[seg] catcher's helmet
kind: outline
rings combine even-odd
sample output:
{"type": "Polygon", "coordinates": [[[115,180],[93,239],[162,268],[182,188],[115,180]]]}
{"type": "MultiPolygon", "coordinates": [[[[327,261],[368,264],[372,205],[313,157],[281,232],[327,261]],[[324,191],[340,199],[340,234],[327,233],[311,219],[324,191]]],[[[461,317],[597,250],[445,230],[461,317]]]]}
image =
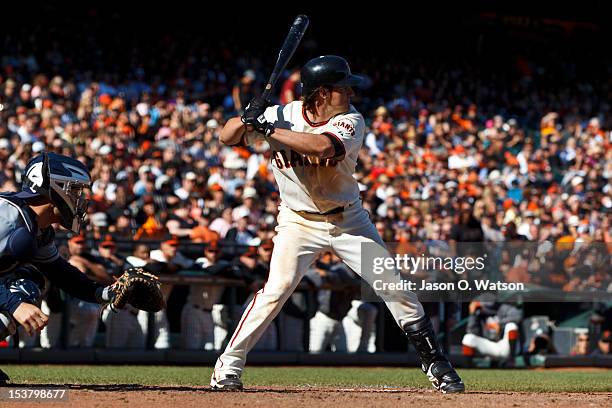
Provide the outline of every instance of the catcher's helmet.
{"type": "Polygon", "coordinates": [[[61,215],[61,226],[78,233],[85,216],[87,207],[87,200],[84,190],[90,188],[91,180],[88,170],[80,161],[66,156],[53,153],[44,152],[29,161],[22,177],[22,191],[17,194],[18,197],[27,198],[42,196],[47,197],[52,204],[58,209],[61,215]]]}
{"type": "Polygon", "coordinates": [[[306,96],[319,87],[324,85],[337,86],[362,86],[365,82],[364,78],[360,76],[352,74],[347,61],[341,57],[333,55],[327,55],[312,59],[305,64],[301,70],[301,77],[302,95],[306,96]]]}

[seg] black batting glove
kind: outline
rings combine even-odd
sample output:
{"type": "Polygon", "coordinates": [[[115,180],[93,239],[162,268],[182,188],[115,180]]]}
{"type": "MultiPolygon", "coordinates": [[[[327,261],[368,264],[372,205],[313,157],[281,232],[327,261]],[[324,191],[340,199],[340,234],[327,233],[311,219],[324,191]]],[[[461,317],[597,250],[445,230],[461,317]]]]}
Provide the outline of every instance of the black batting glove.
{"type": "Polygon", "coordinates": [[[242,122],[246,124],[250,124],[256,126],[257,119],[264,114],[266,108],[272,105],[271,102],[261,97],[254,97],[249,103],[246,107],[242,116],[241,117],[242,122]]]}
{"type": "Polygon", "coordinates": [[[274,129],[273,124],[268,122],[265,118],[264,113],[266,108],[272,105],[269,100],[259,97],[255,97],[250,101],[241,117],[242,122],[246,125],[250,125],[257,131],[267,136],[273,133],[274,129]]]}
{"type": "Polygon", "coordinates": [[[255,129],[255,130],[264,135],[267,137],[271,135],[274,131],[274,125],[266,120],[263,114],[256,120],[256,124],[254,125],[255,129]]]}

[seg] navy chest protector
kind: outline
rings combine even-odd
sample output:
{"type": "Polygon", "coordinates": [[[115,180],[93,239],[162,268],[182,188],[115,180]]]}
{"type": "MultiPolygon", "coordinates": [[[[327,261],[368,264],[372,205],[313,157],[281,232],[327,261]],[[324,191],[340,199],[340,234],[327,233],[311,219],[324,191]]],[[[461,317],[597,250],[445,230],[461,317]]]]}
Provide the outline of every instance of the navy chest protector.
{"type": "MultiPolygon", "coordinates": [[[[14,193],[0,193],[0,201],[4,201],[18,210],[19,215],[14,224],[16,227],[10,232],[2,234],[7,237],[6,244],[0,256],[0,274],[8,272],[21,263],[32,259],[37,252],[39,247],[49,243],[49,239],[53,240],[53,231],[52,227],[47,228],[42,235],[38,236],[38,227],[34,213],[23,199],[14,196],[14,193]]],[[[1,228],[9,228],[8,224],[0,227],[1,228]]]]}

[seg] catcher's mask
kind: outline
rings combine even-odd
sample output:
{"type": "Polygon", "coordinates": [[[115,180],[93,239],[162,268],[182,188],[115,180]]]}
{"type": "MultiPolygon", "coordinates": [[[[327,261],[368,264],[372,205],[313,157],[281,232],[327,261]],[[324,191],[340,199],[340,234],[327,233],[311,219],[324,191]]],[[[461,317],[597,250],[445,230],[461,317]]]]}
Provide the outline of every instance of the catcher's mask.
{"type": "Polygon", "coordinates": [[[73,158],[53,153],[42,152],[42,154],[31,159],[25,169],[22,182],[22,191],[16,195],[21,198],[28,198],[40,196],[46,197],[59,210],[61,218],[60,225],[78,234],[85,217],[88,203],[86,196],[86,190],[90,188],[91,180],[88,170],[81,162],[73,158]]]}

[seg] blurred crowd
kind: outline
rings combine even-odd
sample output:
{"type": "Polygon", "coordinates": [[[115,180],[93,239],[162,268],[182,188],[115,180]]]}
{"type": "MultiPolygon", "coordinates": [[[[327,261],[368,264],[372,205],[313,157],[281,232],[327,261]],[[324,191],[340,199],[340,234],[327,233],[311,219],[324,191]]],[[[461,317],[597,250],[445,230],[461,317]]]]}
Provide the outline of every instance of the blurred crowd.
{"type": "MultiPolygon", "coordinates": [[[[402,79],[387,100],[374,103],[367,88],[354,103],[363,111],[368,127],[355,178],[360,182],[364,204],[387,241],[430,239],[469,238],[461,228],[453,232],[453,225],[476,221],[482,225],[483,239],[497,241],[522,237],[530,241],[559,240],[610,241],[610,229],[612,158],[609,106],[603,99],[599,105],[600,111],[582,114],[583,106],[594,106],[599,94],[594,93],[592,101],[563,89],[538,98],[519,86],[496,84],[500,89],[509,89],[497,106],[477,104],[466,96],[463,103],[452,103],[448,81],[459,91],[463,82],[473,84],[464,94],[489,94],[491,84],[479,84],[451,69],[440,76],[441,84],[413,79],[378,78],[387,84],[402,79]]],[[[106,233],[137,239],[160,239],[169,236],[198,241],[224,239],[231,228],[237,228],[236,241],[253,245],[266,236],[274,222],[278,200],[277,189],[269,168],[269,151],[264,143],[247,148],[230,148],[219,144],[217,135],[227,118],[237,113],[256,92],[263,76],[250,69],[223,88],[226,97],[221,105],[211,104],[203,90],[217,84],[176,78],[163,82],[147,82],[142,78],[120,80],[53,76],[37,73],[34,57],[4,57],[0,79],[0,189],[5,191],[19,188],[20,173],[28,159],[45,149],[73,156],[87,164],[93,177],[89,229],[97,238],[106,233]]],[[[299,96],[299,73],[289,73],[279,98],[285,103],[299,96]]],[[[378,77],[395,73],[382,67],[378,77]]]]}
{"type": "MultiPolygon", "coordinates": [[[[520,59],[498,74],[495,66],[462,64],[437,66],[418,60],[407,63],[393,62],[378,66],[364,59],[349,59],[355,72],[365,72],[372,86],[359,92],[353,103],[366,119],[366,136],[355,175],[361,190],[363,204],[385,241],[404,243],[419,241],[547,241],[569,245],[594,242],[612,243],[612,118],[610,110],[610,77],[579,75],[571,64],[543,65],[520,59]]],[[[135,59],[128,75],[120,76],[94,70],[80,71],[70,65],[72,59],[56,46],[42,57],[16,51],[4,53],[0,62],[0,191],[19,190],[21,173],[30,158],[46,149],[78,158],[89,167],[93,180],[85,236],[114,249],[113,240],[152,242],[201,243],[206,246],[229,242],[251,248],[251,254],[273,237],[280,196],[270,168],[270,153],[265,141],[248,148],[222,146],[217,138],[227,118],[237,114],[261,88],[266,76],[257,58],[230,58],[231,52],[224,49],[204,50],[200,58],[190,54],[169,77],[146,72],[135,59]],[[40,66],[57,68],[41,73],[40,66]]],[[[287,103],[299,97],[299,71],[286,71],[275,102],[287,103]]],[[[571,271],[559,279],[571,290],[581,287],[571,271]]],[[[88,260],[76,259],[76,265],[96,276],[96,268],[88,260]]],[[[597,284],[601,290],[610,290],[609,268],[597,284]]],[[[117,258],[115,269],[126,260],[117,258]]],[[[119,255],[110,251],[105,258],[119,255]]]]}

